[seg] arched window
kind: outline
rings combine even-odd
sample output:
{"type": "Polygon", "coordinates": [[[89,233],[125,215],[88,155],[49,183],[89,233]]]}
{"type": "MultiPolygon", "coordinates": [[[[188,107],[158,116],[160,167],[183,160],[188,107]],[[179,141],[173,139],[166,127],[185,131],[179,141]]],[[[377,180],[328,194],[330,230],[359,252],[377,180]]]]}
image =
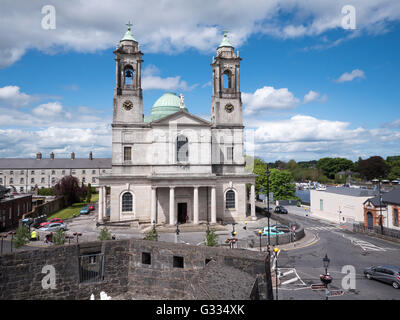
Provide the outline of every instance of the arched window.
{"type": "Polygon", "coordinates": [[[187,137],[183,135],[179,135],[177,138],[177,162],[184,162],[188,161],[188,139],[187,137]]]}
{"type": "Polygon", "coordinates": [[[125,85],[132,85],[133,83],[134,76],[134,72],[133,68],[129,65],[124,68],[124,81],[125,85]]]}
{"type": "Polygon", "coordinates": [[[132,212],[133,210],[133,198],[132,193],[128,192],[125,192],[122,196],[122,212],[132,212]]]}
{"type": "Polygon", "coordinates": [[[226,192],[226,209],[230,209],[235,208],[235,192],[232,190],[230,190],[226,192]]]}
{"type": "Polygon", "coordinates": [[[225,70],[223,73],[223,88],[231,88],[231,72],[229,70],[225,70]]]}

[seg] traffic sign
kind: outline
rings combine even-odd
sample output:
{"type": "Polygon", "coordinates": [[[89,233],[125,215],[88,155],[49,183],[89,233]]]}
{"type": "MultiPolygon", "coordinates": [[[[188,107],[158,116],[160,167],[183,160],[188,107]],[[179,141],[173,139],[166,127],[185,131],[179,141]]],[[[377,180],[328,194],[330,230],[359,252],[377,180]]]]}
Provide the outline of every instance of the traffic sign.
{"type": "Polygon", "coordinates": [[[334,290],[328,291],[327,289],[326,294],[326,295],[331,297],[334,296],[341,296],[345,293],[344,292],[343,290],[334,290]]]}
{"type": "Polygon", "coordinates": [[[325,284],[312,284],[311,287],[312,290],[325,290],[326,288],[325,284]]]}

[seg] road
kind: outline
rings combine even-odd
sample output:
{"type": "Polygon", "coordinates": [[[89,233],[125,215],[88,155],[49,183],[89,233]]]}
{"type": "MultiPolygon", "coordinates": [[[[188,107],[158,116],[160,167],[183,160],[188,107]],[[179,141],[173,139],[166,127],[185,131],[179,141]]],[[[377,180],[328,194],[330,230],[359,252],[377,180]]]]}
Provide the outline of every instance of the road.
{"type": "Polygon", "coordinates": [[[387,284],[364,278],[363,268],[374,265],[391,265],[400,266],[400,245],[395,243],[356,233],[343,229],[338,225],[316,220],[312,218],[289,213],[288,218],[302,223],[307,231],[315,233],[319,239],[316,243],[300,249],[281,251],[278,257],[278,269],[282,272],[287,274],[280,279],[282,284],[279,288],[278,295],[283,299],[301,299],[306,300],[325,299],[325,291],[313,291],[309,288],[312,283],[320,283],[319,277],[324,271],[322,258],[327,254],[330,260],[328,271],[334,279],[330,287],[334,289],[342,289],[342,281],[346,274],[341,272],[344,266],[354,266],[356,273],[355,290],[346,290],[343,296],[329,298],[337,300],[363,300],[368,299],[377,300],[400,299],[400,291],[387,284]]]}

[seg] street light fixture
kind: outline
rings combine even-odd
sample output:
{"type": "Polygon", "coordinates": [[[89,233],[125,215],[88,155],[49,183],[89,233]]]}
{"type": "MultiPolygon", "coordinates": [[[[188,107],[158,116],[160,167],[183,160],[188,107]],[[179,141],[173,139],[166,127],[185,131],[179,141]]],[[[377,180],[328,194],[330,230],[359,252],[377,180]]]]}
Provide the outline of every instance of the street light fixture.
{"type": "Polygon", "coordinates": [[[262,230],[258,230],[258,232],[260,240],[260,253],[262,251],[261,244],[262,230]]]}
{"type": "Polygon", "coordinates": [[[320,275],[320,279],[323,284],[325,284],[326,292],[326,300],[328,300],[328,284],[332,282],[332,278],[327,271],[329,266],[330,260],[326,254],[324,258],[323,259],[323,265],[325,269],[325,273],[324,275],[320,275]]]}

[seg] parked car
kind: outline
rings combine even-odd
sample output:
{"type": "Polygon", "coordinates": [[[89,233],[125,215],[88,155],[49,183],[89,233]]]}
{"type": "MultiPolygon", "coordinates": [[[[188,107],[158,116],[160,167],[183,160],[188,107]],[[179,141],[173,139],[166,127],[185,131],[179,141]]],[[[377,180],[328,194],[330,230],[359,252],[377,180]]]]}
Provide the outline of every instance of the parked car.
{"type": "Polygon", "coordinates": [[[275,207],[274,212],[275,213],[286,214],[288,213],[287,209],[282,206],[279,205],[275,207]]]}
{"type": "Polygon", "coordinates": [[[264,227],[263,230],[262,234],[263,236],[267,236],[268,234],[271,235],[277,235],[284,234],[284,232],[283,232],[271,227],[270,227],[268,232],[268,227],[264,227]]]}
{"type": "Polygon", "coordinates": [[[391,284],[395,289],[399,289],[400,287],[400,267],[382,265],[384,266],[375,266],[369,267],[364,269],[364,274],[366,278],[370,279],[374,279],[387,283],[391,284]]]}
{"type": "Polygon", "coordinates": [[[90,212],[90,211],[89,207],[84,207],[80,210],[80,214],[89,214],[90,212]]]}
{"type": "Polygon", "coordinates": [[[55,222],[59,223],[63,223],[63,220],[59,218],[51,218],[51,219],[45,222],[40,223],[40,227],[42,227],[51,223],[55,223],[55,222]]]}
{"type": "Polygon", "coordinates": [[[22,220],[22,225],[27,226],[25,227],[29,227],[32,223],[33,224],[34,221],[33,218],[27,218],[22,220]]]}
{"type": "Polygon", "coordinates": [[[88,207],[90,211],[96,210],[95,209],[95,208],[94,204],[90,204],[88,207]]]}
{"type": "Polygon", "coordinates": [[[39,228],[41,223],[46,221],[46,217],[47,216],[44,215],[34,218],[33,223],[32,222],[31,227],[38,228],[39,228]]]}
{"type": "Polygon", "coordinates": [[[273,228],[277,230],[282,232],[287,233],[292,231],[290,227],[285,225],[279,224],[275,224],[270,227],[273,228]]]}
{"type": "Polygon", "coordinates": [[[39,229],[42,231],[49,231],[54,232],[60,229],[62,229],[64,232],[67,228],[66,225],[62,223],[51,223],[39,229]]]}

